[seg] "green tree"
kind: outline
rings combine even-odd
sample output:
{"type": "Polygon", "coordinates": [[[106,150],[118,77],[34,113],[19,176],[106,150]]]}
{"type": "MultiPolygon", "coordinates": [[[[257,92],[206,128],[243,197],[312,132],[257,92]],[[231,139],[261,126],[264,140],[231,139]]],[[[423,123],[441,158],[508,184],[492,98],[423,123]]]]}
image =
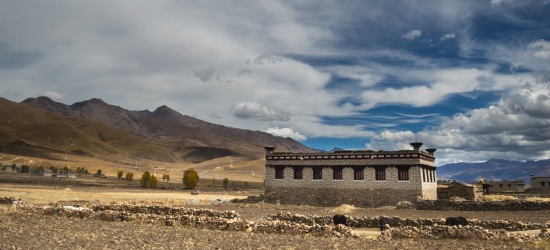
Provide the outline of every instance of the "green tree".
{"type": "Polygon", "coordinates": [[[89,174],[89,172],[86,168],[84,171],[84,174],[89,174]]]}
{"type": "Polygon", "coordinates": [[[69,167],[68,166],[64,166],[66,167],[63,167],[63,171],[66,173],[70,172],[69,171],[69,167]]]}
{"type": "Polygon", "coordinates": [[[223,181],[223,185],[225,190],[227,190],[227,187],[229,183],[228,177],[227,179],[226,177],[223,181]]]}
{"type": "Polygon", "coordinates": [[[128,172],[126,175],[125,179],[129,181],[133,180],[134,174],[132,172],[128,172]]]}
{"type": "Polygon", "coordinates": [[[149,187],[154,189],[158,187],[158,181],[155,175],[152,175],[150,178],[150,180],[149,187]]]}
{"type": "Polygon", "coordinates": [[[120,169],[117,173],[118,180],[119,179],[121,179],[123,175],[123,171],[121,170],[120,169]]]}
{"type": "Polygon", "coordinates": [[[102,170],[100,169],[98,169],[96,173],[99,177],[102,173],[102,170]]]}
{"type": "Polygon", "coordinates": [[[151,177],[150,173],[147,171],[145,171],[142,175],[141,180],[140,178],[140,183],[142,187],[149,187],[150,183],[151,177]]]}
{"type": "Polygon", "coordinates": [[[162,179],[164,181],[166,181],[166,174],[163,174],[162,179]]]}
{"type": "Polygon", "coordinates": [[[21,168],[21,173],[29,173],[30,169],[31,168],[27,165],[22,165],[21,168]]]}
{"type": "Polygon", "coordinates": [[[212,178],[211,182],[211,186],[214,187],[216,183],[216,179],[214,178],[212,178]]]}
{"type": "Polygon", "coordinates": [[[197,186],[199,179],[198,173],[193,169],[192,168],[184,171],[183,180],[184,187],[187,189],[193,189],[197,186]]]}
{"type": "Polygon", "coordinates": [[[169,174],[166,174],[166,180],[167,182],[170,181],[170,178],[169,174]]]}

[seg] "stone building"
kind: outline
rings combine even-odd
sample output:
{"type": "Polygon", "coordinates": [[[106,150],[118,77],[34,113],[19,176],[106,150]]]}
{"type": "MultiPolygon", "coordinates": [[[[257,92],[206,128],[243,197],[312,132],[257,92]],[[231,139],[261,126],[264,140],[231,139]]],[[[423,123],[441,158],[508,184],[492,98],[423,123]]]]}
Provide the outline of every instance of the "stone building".
{"type": "Polygon", "coordinates": [[[510,193],[524,193],[525,191],[525,185],[523,180],[514,180],[492,181],[492,180],[487,182],[483,182],[483,190],[485,194],[489,194],[510,193]]]}
{"type": "Polygon", "coordinates": [[[450,182],[438,182],[437,195],[438,199],[450,199],[454,197],[459,197],[464,199],[473,201],[477,201],[481,200],[483,193],[481,185],[469,184],[462,183],[454,181],[450,182]]]}
{"type": "Polygon", "coordinates": [[[395,205],[398,201],[408,201],[415,202],[418,198],[427,199],[437,199],[436,167],[434,153],[436,149],[419,150],[423,143],[417,142],[412,142],[413,150],[385,151],[357,150],[311,153],[300,153],[276,152],[274,147],[266,147],[266,162],[265,195],[266,199],[289,204],[305,204],[330,205],[351,204],[361,206],[395,205]]]}
{"type": "Polygon", "coordinates": [[[531,183],[531,193],[534,194],[538,194],[542,197],[550,197],[550,176],[542,177],[538,177],[532,176],[530,177],[531,183]]]}

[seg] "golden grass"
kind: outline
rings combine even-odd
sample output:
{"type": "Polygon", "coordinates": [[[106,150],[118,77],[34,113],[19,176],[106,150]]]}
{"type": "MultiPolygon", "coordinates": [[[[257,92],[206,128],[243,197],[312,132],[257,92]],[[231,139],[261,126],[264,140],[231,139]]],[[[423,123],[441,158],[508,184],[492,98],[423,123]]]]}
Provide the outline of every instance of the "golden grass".
{"type": "Polygon", "coordinates": [[[537,201],[550,202],[550,198],[534,197],[528,197],[524,200],[529,201],[537,201]]]}
{"type": "Polygon", "coordinates": [[[353,211],[357,209],[354,205],[342,204],[344,205],[339,206],[332,210],[332,212],[336,213],[345,214],[349,214],[353,212],[353,211]]]}
{"type": "Polygon", "coordinates": [[[482,199],[485,201],[508,201],[517,200],[517,197],[512,196],[508,195],[484,195],[482,199]]]}
{"type": "Polygon", "coordinates": [[[199,204],[209,203],[211,199],[218,199],[223,198],[227,199],[244,198],[251,194],[243,193],[239,195],[223,193],[202,193],[199,195],[191,195],[189,191],[157,190],[133,190],[114,188],[109,189],[94,187],[71,187],[13,184],[3,184],[0,188],[0,196],[14,197],[26,200],[31,203],[36,205],[45,204],[62,201],[86,201],[106,203],[112,202],[129,203],[138,201],[146,203],[158,204],[182,205],[187,203],[189,199],[193,199],[197,200],[199,204]]]}

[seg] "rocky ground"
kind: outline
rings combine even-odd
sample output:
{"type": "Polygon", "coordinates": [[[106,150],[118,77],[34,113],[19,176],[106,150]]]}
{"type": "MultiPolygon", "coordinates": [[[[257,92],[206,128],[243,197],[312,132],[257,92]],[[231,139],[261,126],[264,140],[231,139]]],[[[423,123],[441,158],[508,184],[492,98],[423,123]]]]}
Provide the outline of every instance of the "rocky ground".
{"type": "Polygon", "coordinates": [[[393,240],[384,240],[369,238],[342,238],[279,234],[251,233],[236,231],[225,231],[201,229],[182,227],[173,227],[125,222],[115,222],[41,215],[23,212],[4,212],[0,213],[1,249],[547,249],[548,243],[543,244],[496,241],[466,240],[401,239],[393,240]]]}
{"type": "MultiPolygon", "coordinates": [[[[549,241],[522,242],[512,241],[450,239],[385,239],[378,237],[342,237],[311,235],[295,235],[287,233],[265,233],[197,228],[179,225],[169,226],[141,221],[108,221],[89,218],[68,217],[57,214],[46,214],[24,209],[15,209],[9,205],[4,205],[0,211],[0,249],[174,249],[550,249],[549,241]]],[[[482,220],[496,220],[504,218],[536,223],[544,223],[550,219],[550,211],[518,212],[511,213],[503,212],[474,212],[397,210],[390,207],[373,209],[357,208],[344,211],[355,216],[397,215],[404,218],[443,218],[450,215],[464,215],[482,220]]],[[[249,220],[257,220],[266,216],[281,213],[287,214],[296,213],[307,215],[326,216],[334,213],[339,209],[310,206],[294,206],[270,204],[256,204],[226,203],[224,204],[188,206],[194,209],[207,208],[216,211],[234,210],[240,217],[249,220]]],[[[92,204],[80,204],[84,206],[92,204]]]]}

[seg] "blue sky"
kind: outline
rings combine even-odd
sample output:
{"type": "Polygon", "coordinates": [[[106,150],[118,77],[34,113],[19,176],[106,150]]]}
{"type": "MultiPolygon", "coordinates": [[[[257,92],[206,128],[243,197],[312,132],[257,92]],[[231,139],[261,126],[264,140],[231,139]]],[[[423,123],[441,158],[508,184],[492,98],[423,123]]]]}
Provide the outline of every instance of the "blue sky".
{"type": "Polygon", "coordinates": [[[425,145],[437,148],[438,164],[462,161],[481,161],[493,158],[520,160],[550,159],[550,1],[473,0],[469,1],[330,1],[317,0],[289,1],[150,1],[144,0],[84,1],[6,1],[0,3],[0,96],[17,102],[29,97],[46,96],[66,104],[96,98],[132,110],[152,110],[164,104],[182,113],[217,124],[267,132],[275,135],[293,138],[313,148],[328,150],[334,148],[388,150],[407,149],[412,140],[424,141],[425,145]]]}

